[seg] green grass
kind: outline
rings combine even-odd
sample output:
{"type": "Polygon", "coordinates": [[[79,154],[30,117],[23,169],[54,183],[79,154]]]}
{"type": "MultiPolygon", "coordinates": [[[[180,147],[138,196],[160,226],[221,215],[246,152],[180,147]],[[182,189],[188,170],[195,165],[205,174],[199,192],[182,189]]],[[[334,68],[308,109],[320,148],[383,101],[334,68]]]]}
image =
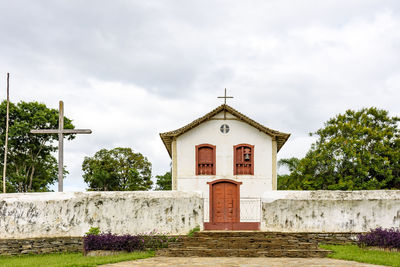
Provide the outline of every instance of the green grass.
{"type": "Polygon", "coordinates": [[[0,256],[0,266],[15,267],[40,267],[44,266],[55,267],[65,267],[96,266],[102,264],[114,263],[118,262],[125,261],[148,258],[153,257],[155,253],[152,251],[147,251],[145,252],[139,252],[125,253],[117,255],[109,256],[100,256],[86,257],[81,254],[83,253],[73,253],[51,254],[30,255],[14,256],[0,256]]]}
{"type": "Polygon", "coordinates": [[[197,226],[195,227],[188,232],[190,233],[186,234],[190,237],[193,237],[195,233],[200,231],[200,226],[197,226]]]}
{"type": "Polygon", "coordinates": [[[358,262],[374,264],[390,266],[395,266],[400,267],[400,252],[394,252],[375,250],[360,248],[355,245],[320,245],[321,248],[334,251],[327,257],[338,259],[349,260],[358,262]]]}

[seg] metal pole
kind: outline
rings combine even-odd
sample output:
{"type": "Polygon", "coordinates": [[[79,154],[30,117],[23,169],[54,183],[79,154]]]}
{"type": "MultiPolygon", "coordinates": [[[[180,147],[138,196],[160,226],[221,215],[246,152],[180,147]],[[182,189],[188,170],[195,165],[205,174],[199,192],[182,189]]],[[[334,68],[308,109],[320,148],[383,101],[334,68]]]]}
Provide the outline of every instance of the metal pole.
{"type": "Polygon", "coordinates": [[[58,135],[59,141],[58,150],[58,190],[59,192],[63,192],[63,136],[64,118],[64,114],[63,101],[59,101],[59,131],[58,135]]]}
{"type": "Polygon", "coordinates": [[[6,170],[7,162],[8,144],[8,137],[9,119],[9,73],[7,73],[7,99],[6,124],[6,131],[5,144],[4,155],[3,174],[3,193],[6,193],[6,170]]]}

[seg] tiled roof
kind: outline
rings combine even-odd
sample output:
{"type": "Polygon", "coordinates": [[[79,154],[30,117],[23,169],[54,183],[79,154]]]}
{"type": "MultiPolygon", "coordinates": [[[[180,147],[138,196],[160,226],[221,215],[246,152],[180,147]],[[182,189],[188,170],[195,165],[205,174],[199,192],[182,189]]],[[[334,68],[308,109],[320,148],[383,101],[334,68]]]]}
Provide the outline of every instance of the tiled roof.
{"type": "Polygon", "coordinates": [[[290,134],[277,131],[266,127],[260,124],[226,104],[223,104],[218,107],[205,115],[182,127],[176,130],[160,133],[160,136],[164,144],[167,149],[170,156],[172,155],[172,142],[173,138],[181,135],[199,125],[204,122],[209,120],[216,115],[224,110],[238,118],[240,120],[247,123],[252,126],[276,139],[278,152],[287,140],[289,138],[290,134]]]}

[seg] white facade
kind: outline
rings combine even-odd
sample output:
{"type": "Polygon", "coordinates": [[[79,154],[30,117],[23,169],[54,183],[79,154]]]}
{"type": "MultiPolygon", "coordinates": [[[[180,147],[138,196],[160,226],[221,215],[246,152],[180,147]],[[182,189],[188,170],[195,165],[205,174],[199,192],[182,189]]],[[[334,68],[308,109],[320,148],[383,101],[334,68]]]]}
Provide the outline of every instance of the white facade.
{"type": "Polygon", "coordinates": [[[273,169],[272,165],[273,160],[272,137],[245,122],[239,120],[232,114],[226,112],[226,120],[224,120],[224,112],[221,112],[213,117],[181,135],[176,138],[176,160],[177,190],[182,191],[194,191],[201,192],[204,198],[209,198],[209,186],[207,182],[219,179],[228,179],[242,182],[240,189],[240,198],[253,197],[261,197],[265,191],[272,190],[273,169]],[[196,171],[195,146],[202,144],[210,144],[216,146],[216,175],[196,175],[196,171]],[[234,146],[239,144],[248,144],[254,146],[254,175],[234,175],[234,164],[233,160],[234,146]],[[229,132],[225,134],[220,132],[220,128],[223,123],[229,125],[229,132]]]}

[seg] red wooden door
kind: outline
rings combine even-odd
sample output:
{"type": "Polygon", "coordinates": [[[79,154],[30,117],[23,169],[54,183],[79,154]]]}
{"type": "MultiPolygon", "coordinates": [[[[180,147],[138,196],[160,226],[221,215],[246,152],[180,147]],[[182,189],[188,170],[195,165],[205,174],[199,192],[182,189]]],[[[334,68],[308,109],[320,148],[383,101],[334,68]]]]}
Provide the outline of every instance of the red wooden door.
{"type": "Polygon", "coordinates": [[[213,185],[212,190],[212,206],[213,204],[212,211],[212,217],[213,223],[229,223],[238,222],[237,218],[238,212],[238,194],[237,189],[238,189],[237,185],[232,183],[226,182],[221,182],[213,185]]]}

